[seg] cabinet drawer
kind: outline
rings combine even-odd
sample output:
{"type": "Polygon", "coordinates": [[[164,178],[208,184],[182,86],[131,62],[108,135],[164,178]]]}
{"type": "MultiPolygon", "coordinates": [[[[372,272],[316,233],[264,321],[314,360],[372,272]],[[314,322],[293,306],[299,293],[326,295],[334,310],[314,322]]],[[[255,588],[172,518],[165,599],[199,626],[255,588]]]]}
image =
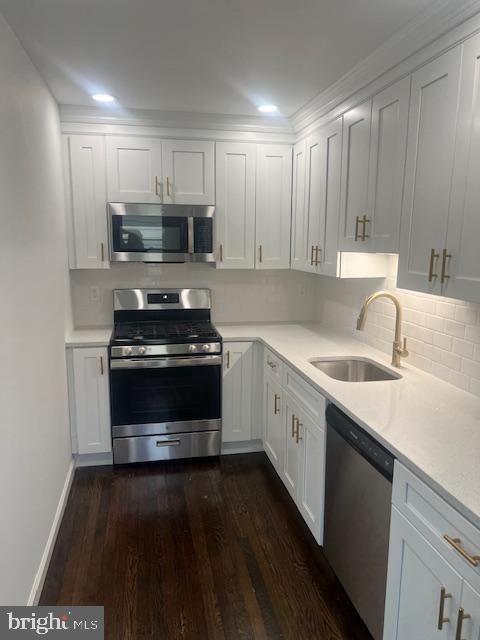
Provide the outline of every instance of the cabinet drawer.
{"type": "Polygon", "coordinates": [[[302,406],[315,420],[317,426],[323,427],[325,423],[326,399],[309,384],[305,381],[289,367],[285,365],[284,373],[283,385],[286,391],[296,399],[302,406]]]}
{"type": "Polygon", "coordinates": [[[264,367],[265,371],[269,373],[273,378],[281,382],[283,373],[283,361],[271,351],[267,347],[264,350],[264,367]]]}
{"type": "Polygon", "coordinates": [[[459,573],[463,576],[476,588],[480,588],[480,530],[474,526],[422,481],[396,460],[395,465],[393,487],[392,502],[459,573]],[[445,537],[449,537],[450,543],[445,537]],[[457,550],[453,545],[457,545],[457,550]]]}

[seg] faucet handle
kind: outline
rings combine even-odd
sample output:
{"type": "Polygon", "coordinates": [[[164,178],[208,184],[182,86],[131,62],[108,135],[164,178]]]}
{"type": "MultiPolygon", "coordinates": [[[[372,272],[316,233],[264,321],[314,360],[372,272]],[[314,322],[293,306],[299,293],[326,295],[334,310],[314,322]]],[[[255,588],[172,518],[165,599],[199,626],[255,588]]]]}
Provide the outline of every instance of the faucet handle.
{"type": "Polygon", "coordinates": [[[409,352],[407,349],[407,340],[404,336],[403,340],[402,357],[408,357],[409,353],[409,352]]]}

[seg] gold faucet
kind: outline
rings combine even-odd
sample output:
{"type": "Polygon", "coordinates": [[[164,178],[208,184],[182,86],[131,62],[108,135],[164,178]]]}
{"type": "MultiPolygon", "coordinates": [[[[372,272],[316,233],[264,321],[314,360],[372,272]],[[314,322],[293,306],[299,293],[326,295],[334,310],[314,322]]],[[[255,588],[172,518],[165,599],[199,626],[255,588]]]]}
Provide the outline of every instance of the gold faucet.
{"type": "Polygon", "coordinates": [[[371,303],[380,298],[383,297],[390,299],[394,304],[396,309],[395,336],[393,344],[392,359],[392,365],[396,367],[401,367],[401,358],[406,358],[410,354],[406,348],[406,338],[403,339],[403,347],[401,336],[402,310],[400,302],[396,296],[390,292],[386,291],[379,291],[366,298],[361,309],[357,322],[357,330],[363,330],[365,325],[367,310],[371,303]]]}

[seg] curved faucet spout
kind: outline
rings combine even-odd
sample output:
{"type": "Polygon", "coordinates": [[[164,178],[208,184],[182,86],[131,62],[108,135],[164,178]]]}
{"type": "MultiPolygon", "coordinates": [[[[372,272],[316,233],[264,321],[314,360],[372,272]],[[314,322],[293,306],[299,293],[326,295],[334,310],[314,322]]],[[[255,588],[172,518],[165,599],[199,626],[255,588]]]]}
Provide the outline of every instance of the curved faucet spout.
{"type": "Polygon", "coordinates": [[[357,330],[363,330],[365,326],[367,311],[372,302],[380,298],[386,298],[392,301],[396,309],[395,332],[395,336],[393,344],[392,359],[392,364],[397,367],[401,367],[401,357],[406,358],[409,354],[406,348],[406,339],[404,338],[402,347],[401,333],[402,315],[402,308],[399,299],[392,293],[388,291],[378,291],[367,297],[363,304],[358,317],[356,326],[357,330]]]}

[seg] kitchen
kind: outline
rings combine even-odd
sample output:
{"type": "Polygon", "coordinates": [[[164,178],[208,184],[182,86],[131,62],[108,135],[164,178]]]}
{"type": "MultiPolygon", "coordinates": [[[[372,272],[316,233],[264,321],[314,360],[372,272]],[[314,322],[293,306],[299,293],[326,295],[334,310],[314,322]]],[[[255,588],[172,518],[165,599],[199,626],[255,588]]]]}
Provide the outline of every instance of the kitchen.
{"type": "Polygon", "coordinates": [[[480,264],[477,253],[480,219],[477,212],[480,3],[469,1],[319,3],[309,0],[300,8],[269,0],[232,6],[213,1],[164,3],[101,0],[82,4],[0,0],[1,172],[4,228],[2,239],[4,310],[2,502],[0,604],[11,607],[104,606],[106,638],[241,638],[430,639],[480,640],[480,264]],[[170,27],[156,38],[158,20],[170,27]]]}

